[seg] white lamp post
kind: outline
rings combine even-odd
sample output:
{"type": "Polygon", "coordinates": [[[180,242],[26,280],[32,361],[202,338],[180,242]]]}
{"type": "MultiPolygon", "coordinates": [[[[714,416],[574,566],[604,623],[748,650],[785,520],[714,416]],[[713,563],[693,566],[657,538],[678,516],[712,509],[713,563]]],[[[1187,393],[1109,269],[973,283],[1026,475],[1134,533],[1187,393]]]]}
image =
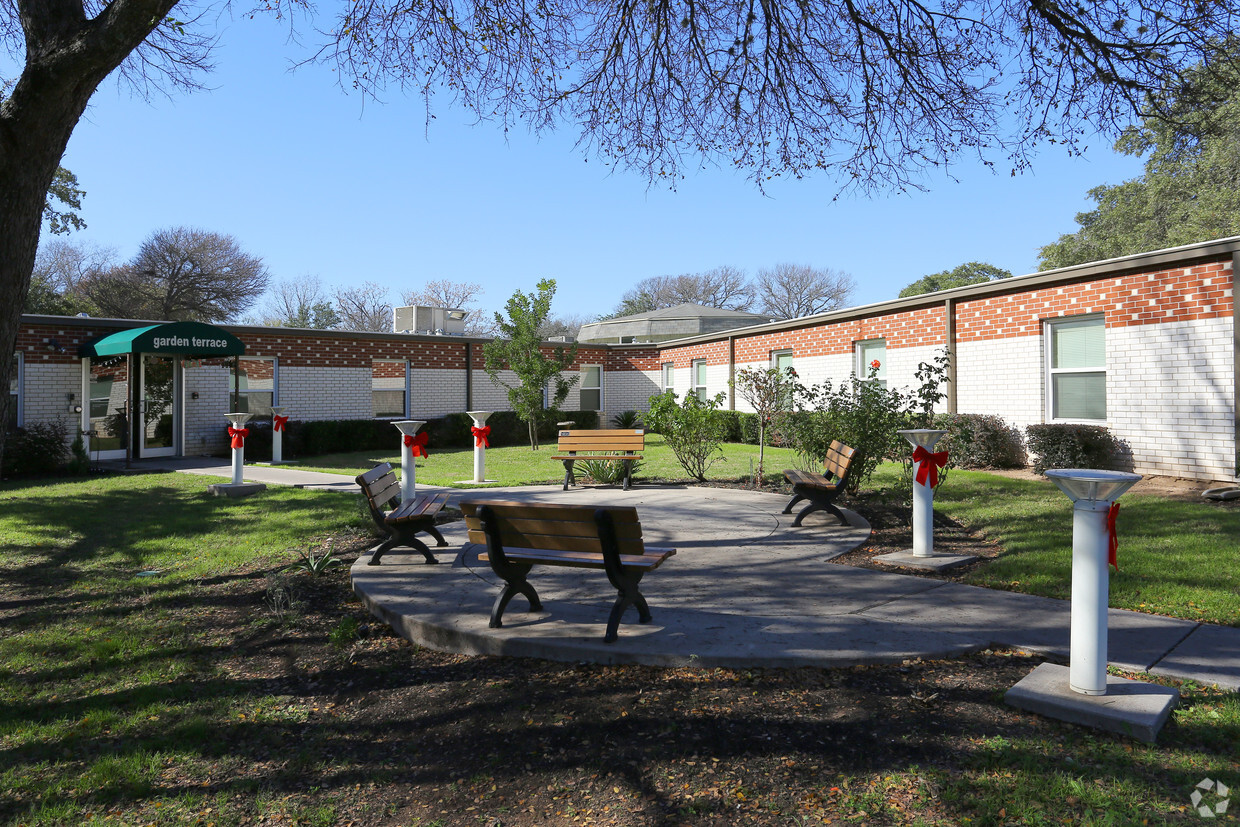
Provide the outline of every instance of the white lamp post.
{"type": "Polygon", "coordinates": [[[912,495],[913,557],[933,557],[933,495],[939,467],[945,466],[947,458],[946,452],[932,453],[935,446],[947,431],[930,429],[911,429],[897,431],[914,447],[913,460],[914,478],[912,495]]]}
{"type": "Polygon", "coordinates": [[[468,411],[466,412],[473,420],[474,424],[472,432],[475,440],[473,470],[473,483],[480,483],[486,482],[485,464],[485,455],[486,449],[489,445],[489,428],[484,424],[493,411],[468,411]]]}
{"type": "Polygon", "coordinates": [[[418,431],[427,422],[414,420],[392,422],[402,435],[402,465],[401,497],[403,502],[411,501],[416,492],[416,470],[414,450],[415,445],[414,440],[418,431]]]}
{"type": "Polygon", "coordinates": [[[244,439],[248,434],[248,429],[245,429],[245,425],[252,415],[248,413],[230,413],[225,415],[230,424],[229,433],[232,449],[232,485],[240,485],[243,480],[244,452],[244,439]]]}
{"type": "Polygon", "coordinates": [[[283,462],[282,457],[282,438],[284,427],[287,423],[288,417],[283,415],[285,410],[285,406],[271,406],[273,422],[272,441],[272,464],[280,464],[283,462]]]}
{"type": "Polygon", "coordinates": [[[1106,670],[1107,660],[1107,613],[1109,602],[1108,550],[1110,546],[1111,530],[1109,526],[1112,503],[1142,477],[1132,473],[1082,469],[1048,470],[1046,474],[1073,502],[1073,539],[1069,686],[1072,691],[1086,695],[1105,695],[1107,690],[1106,670]]]}

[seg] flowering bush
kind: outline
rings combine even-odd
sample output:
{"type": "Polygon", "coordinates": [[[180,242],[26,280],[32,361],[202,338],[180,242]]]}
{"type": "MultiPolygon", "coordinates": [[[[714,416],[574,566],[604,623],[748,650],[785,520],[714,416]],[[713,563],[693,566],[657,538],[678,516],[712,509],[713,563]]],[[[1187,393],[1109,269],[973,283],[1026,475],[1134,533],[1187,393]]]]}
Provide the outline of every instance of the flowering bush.
{"type": "Polygon", "coordinates": [[[725,425],[720,407],[724,398],[723,392],[702,402],[695,393],[688,393],[679,405],[673,391],[666,392],[650,397],[650,407],[645,419],[648,428],[662,435],[686,472],[698,481],[704,481],[710,466],[723,457],[722,446],[725,436],[725,425]]]}

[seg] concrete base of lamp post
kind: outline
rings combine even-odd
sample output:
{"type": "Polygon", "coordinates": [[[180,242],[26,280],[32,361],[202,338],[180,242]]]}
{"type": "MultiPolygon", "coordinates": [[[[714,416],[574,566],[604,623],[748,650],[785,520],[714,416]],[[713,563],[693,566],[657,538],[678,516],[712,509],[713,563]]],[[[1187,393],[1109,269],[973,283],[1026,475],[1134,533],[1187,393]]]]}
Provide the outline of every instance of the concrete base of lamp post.
{"type": "Polygon", "coordinates": [[[969,563],[979,558],[973,555],[953,555],[938,553],[931,556],[918,555],[910,552],[898,552],[881,555],[872,558],[875,562],[887,565],[929,571],[940,571],[949,570],[969,563]]]}
{"type": "Polygon", "coordinates": [[[1153,743],[1179,699],[1179,691],[1174,688],[1107,675],[1105,695],[1086,695],[1069,688],[1069,667],[1044,662],[1005,693],[1005,702],[1010,706],[1059,720],[1125,735],[1147,743],[1153,743]]]}
{"type": "Polygon", "coordinates": [[[239,498],[251,495],[266,490],[267,486],[263,483],[248,482],[240,483],[226,483],[212,484],[208,486],[208,492],[215,496],[222,496],[232,498],[239,498]]]}

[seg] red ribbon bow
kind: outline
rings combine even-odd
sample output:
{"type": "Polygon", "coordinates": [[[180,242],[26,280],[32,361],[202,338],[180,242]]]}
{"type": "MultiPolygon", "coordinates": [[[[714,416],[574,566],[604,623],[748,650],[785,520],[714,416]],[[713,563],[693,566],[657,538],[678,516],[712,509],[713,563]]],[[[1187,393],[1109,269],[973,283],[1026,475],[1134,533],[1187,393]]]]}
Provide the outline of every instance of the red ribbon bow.
{"type": "Polygon", "coordinates": [[[249,432],[248,428],[237,429],[229,425],[228,433],[231,438],[231,447],[235,449],[244,448],[244,439],[248,436],[249,432]]]}
{"type": "Polygon", "coordinates": [[[475,447],[489,447],[489,435],[491,430],[490,426],[485,426],[480,428],[475,426],[470,429],[475,439],[475,447]]]}
{"type": "Polygon", "coordinates": [[[277,432],[283,431],[285,425],[289,419],[289,415],[273,415],[273,430],[277,432]]]}
{"type": "Polygon", "coordinates": [[[429,435],[426,431],[415,435],[406,434],[403,439],[404,445],[411,447],[411,453],[414,458],[421,457],[428,457],[429,453],[426,449],[429,435]]]}
{"type": "Polygon", "coordinates": [[[948,451],[936,452],[932,453],[922,446],[916,446],[912,456],[913,461],[919,465],[916,474],[916,482],[934,488],[938,486],[938,468],[944,468],[949,458],[948,451]]]}
{"type": "Polygon", "coordinates": [[[1118,540],[1116,526],[1116,520],[1119,509],[1119,502],[1113,502],[1108,510],[1107,521],[1108,543],[1108,564],[1115,567],[1118,572],[1117,554],[1118,546],[1118,540]]]}

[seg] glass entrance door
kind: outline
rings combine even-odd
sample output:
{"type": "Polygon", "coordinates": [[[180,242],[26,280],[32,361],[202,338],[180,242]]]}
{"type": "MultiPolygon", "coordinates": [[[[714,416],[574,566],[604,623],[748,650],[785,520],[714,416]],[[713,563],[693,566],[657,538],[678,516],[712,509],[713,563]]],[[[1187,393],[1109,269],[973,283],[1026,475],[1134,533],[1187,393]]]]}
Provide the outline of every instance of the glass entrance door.
{"type": "Polygon", "coordinates": [[[127,356],[91,357],[87,365],[88,377],[88,389],[90,450],[100,459],[125,458],[129,442],[129,381],[127,356]]]}
{"type": "Polygon", "coordinates": [[[139,456],[144,457],[172,456],[176,454],[175,435],[175,359],[153,354],[142,354],[140,379],[141,385],[142,432],[139,456]]]}

